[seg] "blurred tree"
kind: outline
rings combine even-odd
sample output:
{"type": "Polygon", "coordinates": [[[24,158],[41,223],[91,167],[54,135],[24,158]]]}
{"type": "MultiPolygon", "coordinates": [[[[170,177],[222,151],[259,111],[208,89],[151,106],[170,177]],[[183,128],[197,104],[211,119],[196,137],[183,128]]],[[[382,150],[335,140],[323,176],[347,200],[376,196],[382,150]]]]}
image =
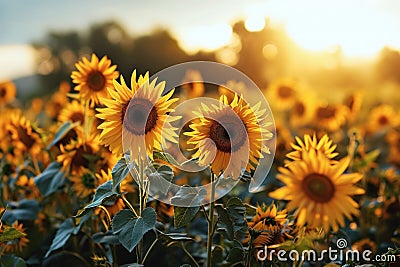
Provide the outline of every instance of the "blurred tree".
{"type": "Polygon", "coordinates": [[[400,52],[397,50],[392,49],[388,47],[384,47],[380,53],[379,58],[376,64],[375,68],[378,80],[385,81],[392,81],[398,83],[400,83],[400,52]]]}

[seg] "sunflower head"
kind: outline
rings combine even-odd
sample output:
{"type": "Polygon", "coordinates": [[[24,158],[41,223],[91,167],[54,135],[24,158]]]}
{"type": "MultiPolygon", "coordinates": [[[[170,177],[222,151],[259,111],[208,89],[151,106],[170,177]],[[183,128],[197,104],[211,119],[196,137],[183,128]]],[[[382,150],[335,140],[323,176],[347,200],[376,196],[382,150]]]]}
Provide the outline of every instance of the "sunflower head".
{"type": "Polygon", "coordinates": [[[80,167],[80,169],[73,175],[68,178],[73,182],[73,186],[74,190],[77,194],[79,196],[83,198],[88,196],[94,193],[96,189],[100,184],[98,179],[96,177],[91,171],[84,167],[80,167]]]}
{"type": "Polygon", "coordinates": [[[285,78],[283,79],[279,79],[271,83],[268,87],[266,92],[268,97],[274,102],[279,103],[276,107],[280,110],[286,110],[292,107],[298,96],[298,92],[302,91],[300,83],[293,79],[285,78]]]}
{"type": "Polygon", "coordinates": [[[20,112],[13,112],[11,117],[8,126],[7,124],[7,129],[11,134],[12,142],[14,147],[17,154],[28,153],[32,156],[37,156],[41,152],[42,142],[38,130],[32,126],[30,121],[25,118],[20,112]]]}
{"type": "Polygon", "coordinates": [[[111,61],[105,55],[101,60],[93,53],[90,61],[85,57],[82,58],[82,60],[75,64],[77,71],[73,71],[71,75],[72,80],[76,85],[74,90],[79,91],[80,96],[83,100],[88,101],[93,104],[99,104],[100,102],[99,98],[104,97],[109,97],[107,87],[112,87],[112,80],[118,77],[119,73],[116,69],[116,65],[111,66],[111,61]]]}
{"type": "Polygon", "coordinates": [[[52,118],[56,119],[66,103],[68,103],[68,99],[66,94],[64,92],[56,91],[51,97],[50,101],[46,104],[45,109],[47,115],[52,118]]]}
{"type": "Polygon", "coordinates": [[[321,105],[315,109],[314,120],[316,124],[317,127],[330,131],[335,131],[339,129],[345,122],[346,121],[347,109],[345,106],[341,105],[321,105]]]}
{"type": "Polygon", "coordinates": [[[339,154],[335,152],[336,146],[329,138],[327,134],[323,135],[318,141],[315,132],[312,137],[308,134],[304,135],[304,139],[302,141],[299,137],[295,137],[297,144],[293,143],[291,145],[294,150],[286,155],[288,158],[295,161],[303,159],[303,153],[307,153],[311,150],[318,151],[325,155],[328,159],[332,159],[339,154]]]}
{"type": "Polygon", "coordinates": [[[109,147],[112,152],[117,155],[130,151],[131,159],[137,161],[140,159],[152,158],[154,149],[161,149],[161,146],[166,144],[166,140],[173,142],[177,142],[176,137],[175,128],[169,123],[180,118],[180,117],[168,115],[174,110],[170,106],[179,99],[176,98],[170,99],[175,90],[171,90],[167,95],[162,95],[165,86],[165,82],[157,83],[156,79],[150,82],[148,73],[143,77],[142,75],[136,82],[136,71],[134,71],[131,78],[131,89],[127,85],[121,75],[121,84],[114,79],[114,87],[108,91],[112,99],[105,98],[101,98],[106,107],[97,109],[100,112],[96,116],[104,121],[98,128],[102,130],[100,137],[102,143],[109,147]]]}
{"type": "MultiPolygon", "coordinates": [[[[18,252],[22,252],[24,248],[28,246],[29,240],[26,236],[26,230],[23,225],[24,224],[17,222],[19,221],[15,221],[11,226],[24,234],[24,236],[9,242],[6,244],[5,245],[4,251],[6,252],[10,252],[14,253],[18,252]]],[[[3,230],[4,229],[0,229],[0,234],[3,230]]]]}
{"type": "Polygon", "coordinates": [[[355,120],[360,110],[362,104],[363,96],[361,93],[357,92],[356,92],[352,94],[348,96],[347,96],[343,103],[348,110],[347,119],[351,122],[355,120]]]}
{"type": "Polygon", "coordinates": [[[392,106],[383,104],[372,109],[369,115],[368,120],[367,127],[366,127],[369,132],[376,133],[384,131],[386,131],[392,127],[396,126],[397,124],[397,116],[395,111],[393,107],[392,106]]]}
{"type": "Polygon", "coordinates": [[[271,193],[270,196],[277,199],[284,199],[289,201],[287,207],[290,211],[296,209],[297,222],[300,227],[306,223],[311,227],[323,227],[326,232],[332,227],[334,231],[338,230],[339,226],[344,226],[344,215],[350,219],[352,215],[357,215],[359,212],[357,203],[352,199],[352,195],[364,194],[364,190],[354,185],[363,177],[358,173],[343,173],[349,165],[350,161],[349,157],[344,158],[336,164],[332,164],[331,160],[324,154],[319,151],[312,150],[302,154],[302,159],[293,162],[285,168],[279,168],[279,173],[276,177],[286,185],[271,193]]]}
{"type": "MultiPolygon", "coordinates": [[[[69,121],[73,123],[78,122],[82,125],[83,125],[85,116],[85,109],[83,105],[78,102],[78,101],[75,100],[65,105],[65,107],[63,108],[58,116],[58,121],[62,123],[69,121]]],[[[91,108],[87,110],[88,114],[88,118],[90,118],[94,116],[94,112],[91,108]]]]}
{"type": "Polygon", "coordinates": [[[253,170],[263,156],[262,152],[269,153],[269,150],[263,142],[272,138],[272,133],[268,131],[268,127],[273,123],[265,120],[265,110],[260,110],[260,104],[251,107],[241,98],[236,95],[230,104],[225,96],[221,96],[219,106],[213,105],[209,107],[204,103],[197,114],[200,118],[189,126],[193,131],[184,133],[190,137],[187,143],[193,145],[196,150],[193,157],[199,158],[199,163],[204,166],[211,165],[211,170],[217,175],[223,174],[226,177],[238,178],[244,169],[247,171],[253,170]]]}
{"type": "Polygon", "coordinates": [[[292,108],[290,112],[290,116],[289,121],[291,126],[295,128],[301,126],[305,125],[310,122],[311,118],[314,113],[314,105],[310,100],[306,99],[296,99],[293,104],[292,108]]]}
{"type": "Polygon", "coordinates": [[[99,159],[97,152],[99,151],[100,145],[97,135],[92,135],[85,138],[78,136],[77,140],[74,140],[70,143],[65,146],[61,145],[60,147],[61,153],[57,158],[57,161],[63,164],[63,171],[71,171],[72,174],[78,173],[81,167],[90,167],[90,169],[94,169],[92,167],[96,165],[96,164],[99,159]]]}
{"type": "Polygon", "coordinates": [[[0,82],[0,106],[5,105],[11,102],[15,99],[16,95],[16,87],[14,83],[10,81],[3,81],[5,82],[0,82]]]}
{"type": "Polygon", "coordinates": [[[270,206],[266,206],[263,202],[263,206],[257,206],[255,215],[250,222],[248,222],[249,231],[249,235],[243,242],[248,243],[253,236],[252,244],[255,249],[263,249],[264,246],[275,245],[282,243],[290,237],[291,225],[287,216],[288,215],[286,210],[280,210],[279,212],[276,206],[273,202],[270,206]]]}

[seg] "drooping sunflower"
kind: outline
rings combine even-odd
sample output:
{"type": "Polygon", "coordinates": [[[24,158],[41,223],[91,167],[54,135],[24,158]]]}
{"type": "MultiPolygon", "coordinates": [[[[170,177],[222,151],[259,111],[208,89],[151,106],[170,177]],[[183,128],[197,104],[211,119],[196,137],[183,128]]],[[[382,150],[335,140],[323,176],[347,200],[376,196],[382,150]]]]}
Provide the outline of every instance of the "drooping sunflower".
{"type": "Polygon", "coordinates": [[[78,173],[81,167],[95,166],[96,162],[98,159],[97,151],[98,153],[100,146],[99,140],[97,135],[91,135],[86,138],[81,137],[83,136],[78,136],[77,140],[72,140],[72,142],[64,146],[60,145],[61,154],[57,156],[57,161],[63,164],[62,170],[66,172],[70,171],[73,174],[78,173]]]}
{"type": "Polygon", "coordinates": [[[42,146],[42,142],[38,131],[32,126],[30,121],[25,118],[20,112],[15,112],[11,114],[11,120],[7,126],[7,130],[11,133],[12,143],[14,147],[14,152],[20,154],[25,153],[29,153],[29,155],[34,156],[38,155],[41,151],[42,146]]]}
{"type": "Polygon", "coordinates": [[[344,105],[348,108],[347,120],[351,122],[355,120],[360,110],[363,98],[363,96],[360,92],[356,92],[346,97],[348,98],[346,98],[344,101],[344,105]]]}
{"type": "Polygon", "coordinates": [[[71,77],[76,85],[74,89],[79,92],[80,97],[86,101],[88,101],[93,104],[100,104],[99,98],[104,97],[109,97],[107,87],[112,87],[112,80],[118,77],[119,73],[116,69],[118,67],[115,65],[111,66],[111,61],[105,55],[100,61],[95,54],[92,54],[91,61],[90,61],[85,57],[81,58],[83,59],[74,65],[78,70],[72,72],[71,77]]]}
{"type": "Polygon", "coordinates": [[[397,125],[397,122],[396,113],[393,107],[389,105],[383,104],[374,108],[373,108],[369,114],[368,120],[367,127],[366,127],[368,131],[374,133],[388,130],[390,128],[397,125]]]}
{"type": "MultiPolygon", "coordinates": [[[[58,121],[63,123],[64,122],[68,121],[73,122],[80,122],[82,126],[83,125],[85,116],[85,110],[84,106],[79,103],[79,102],[75,100],[65,105],[65,107],[63,108],[58,116],[58,121]]],[[[88,118],[90,118],[94,116],[94,112],[91,108],[87,110],[88,114],[88,118]]]]}
{"type": "Polygon", "coordinates": [[[295,161],[285,168],[280,167],[277,178],[285,184],[284,186],[271,193],[270,196],[276,199],[288,200],[287,210],[296,210],[297,220],[297,225],[302,226],[307,223],[309,227],[323,227],[326,232],[331,228],[336,232],[340,226],[344,226],[344,217],[351,219],[351,216],[359,214],[358,205],[352,198],[352,195],[362,194],[366,191],[354,185],[362,179],[362,175],[358,173],[351,173],[343,174],[351,162],[349,157],[344,158],[337,164],[332,164],[330,159],[325,156],[322,152],[311,150],[307,153],[303,153],[302,160],[295,161]]]}
{"type": "Polygon", "coordinates": [[[161,82],[157,84],[155,79],[150,84],[148,72],[144,77],[142,75],[136,82],[136,70],[131,75],[131,89],[129,89],[121,75],[121,84],[114,80],[114,87],[108,91],[113,99],[102,98],[102,102],[107,108],[97,108],[99,114],[95,115],[105,121],[97,128],[102,129],[100,136],[102,143],[109,147],[114,154],[119,155],[130,150],[131,158],[138,162],[139,157],[143,159],[147,156],[152,159],[153,149],[161,149],[161,145],[165,145],[165,140],[177,143],[176,137],[175,128],[169,123],[181,117],[168,115],[173,110],[170,106],[179,99],[175,98],[171,99],[174,89],[162,97],[162,93],[165,86],[165,82],[161,82]]]}
{"type": "Polygon", "coordinates": [[[311,150],[318,151],[324,155],[329,159],[335,158],[339,154],[335,150],[337,145],[332,143],[334,142],[329,138],[327,134],[323,135],[318,141],[315,132],[312,137],[306,133],[304,136],[304,141],[299,138],[300,137],[295,137],[297,144],[291,142],[291,147],[295,150],[285,155],[290,159],[294,161],[303,160],[303,153],[307,153],[311,150]]]}
{"type": "Polygon", "coordinates": [[[317,127],[330,131],[335,131],[339,129],[346,121],[347,108],[341,105],[320,105],[320,106],[316,108],[314,116],[314,121],[317,127]]]}
{"type": "Polygon", "coordinates": [[[189,127],[194,131],[183,133],[191,137],[187,143],[195,146],[192,148],[198,150],[192,155],[199,158],[199,163],[204,166],[210,165],[214,174],[218,175],[222,173],[226,177],[239,178],[243,168],[249,173],[263,156],[262,152],[269,153],[269,148],[262,142],[272,138],[272,133],[267,129],[273,122],[267,121],[265,110],[260,110],[260,103],[251,108],[244,100],[236,95],[231,103],[229,103],[226,96],[220,96],[220,106],[213,105],[209,107],[204,104],[197,114],[200,120],[192,123],[189,127]]]}
{"type": "Polygon", "coordinates": [[[389,146],[389,151],[388,162],[392,163],[398,166],[400,166],[400,132],[395,130],[390,130],[386,136],[386,141],[388,142],[389,146]]]}
{"type": "Polygon", "coordinates": [[[271,99],[272,103],[278,103],[274,107],[280,110],[286,110],[292,107],[297,98],[298,91],[301,91],[299,82],[293,79],[286,78],[284,79],[279,79],[273,82],[268,86],[267,91],[267,96],[271,99]]]}
{"type": "Polygon", "coordinates": [[[29,240],[26,236],[26,231],[25,233],[26,230],[23,225],[24,224],[17,222],[19,221],[15,221],[12,225],[12,227],[13,227],[24,234],[25,234],[25,236],[23,236],[19,238],[14,240],[7,243],[4,250],[6,251],[4,252],[14,252],[12,253],[18,252],[22,252],[23,249],[28,246],[29,240]]]}
{"type": "Polygon", "coordinates": [[[251,235],[254,235],[253,246],[256,250],[260,249],[264,249],[264,246],[276,245],[282,243],[290,237],[291,225],[288,218],[287,210],[278,210],[275,204],[271,204],[270,206],[267,206],[263,203],[262,207],[258,205],[256,209],[256,215],[248,222],[249,232],[250,232],[247,238],[242,242],[246,243],[250,241],[251,235]]]}
{"type": "Polygon", "coordinates": [[[0,106],[5,105],[11,102],[15,99],[16,95],[16,87],[14,83],[10,81],[3,81],[5,82],[0,82],[0,106]]]}

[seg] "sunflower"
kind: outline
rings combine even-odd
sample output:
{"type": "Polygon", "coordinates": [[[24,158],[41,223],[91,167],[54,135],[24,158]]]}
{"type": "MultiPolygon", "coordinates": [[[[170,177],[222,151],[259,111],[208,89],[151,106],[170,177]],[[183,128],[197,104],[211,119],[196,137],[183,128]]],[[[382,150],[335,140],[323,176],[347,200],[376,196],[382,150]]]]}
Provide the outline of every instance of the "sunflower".
{"type": "MultiPolygon", "coordinates": [[[[225,95],[227,98],[229,103],[230,102],[234,99],[235,94],[242,95],[248,95],[250,92],[246,87],[244,83],[242,82],[237,82],[233,80],[229,80],[226,84],[227,85],[222,86],[222,85],[218,87],[218,91],[220,95],[225,95]]],[[[249,98],[251,98],[250,95],[249,98]]]]}
{"type": "Polygon", "coordinates": [[[360,251],[358,252],[363,252],[367,250],[371,251],[373,254],[376,253],[377,249],[377,247],[376,243],[372,241],[372,240],[368,238],[364,238],[356,242],[352,245],[352,249],[355,250],[360,251]]]}
{"type": "Polygon", "coordinates": [[[291,126],[295,128],[301,126],[305,125],[310,122],[311,118],[314,113],[314,106],[312,102],[308,99],[304,98],[306,99],[296,99],[291,110],[290,111],[290,116],[289,121],[291,126]]]}
{"type": "Polygon", "coordinates": [[[388,142],[389,146],[389,151],[388,162],[392,163],[398,166],[400,166],[400,132],[395,130],[390,130],[386,136],[386,141],[388,142]]]}
{"type": "Polygon", "coordinates": [[[71,171],[72,174],[78,173],[81,167],[86,167],[90,166],[98,161],[98,157],[97,153],[100,147],[98,137],[97,135],[91,135],[86,138],[86,141],[82,136],[78,136],[77,140],[74,140],[70,143],[66,145],[60,145],[61,154],[57,156],[57,161],[63,164],[62,170],[66,172],[71,171]]]}
{"type": "Polygon", "coordinates": [[[355,215],[359,214],[358,205],[351,197],[352,195],[363,194],[364,190],[353,185],[362,179],[362,175],[358,173],[343,174],[351,162],[349,157],[344,158],[337,164],[332,164],[330,159],[319,151],[311,150],[307,153],[303,153],[302,160],[296,161],[284,168],[280,167],[277,178],[286,185],[271,193],[270,196],[277,199],[289,200],[287,207],[290,210],[297,209],[297,222],[300,227],[307,222],[309,227],[323,227],[325,231],[329,231],[330,227],[337,232],[339,226],[344,226],[344,216],[350,219],[351,215],[355,215]]]}
{"type": "Polygon", "coordinates": [[[84,167],[80,167],[80,168],[74,175],[69,177],[69,178],[73,183],[73,188],[77,195],[83,198],[88,196],[94,193],[97,187],[100,185],[97,178],[95,176],[91,171],[84,167]]]}
{"type": "Polygon", "coordinates": [[[203,95],[205,91],[205,89],[202,76],[200,72],[195,70],[188,70],[186,73],[184,78],[182,82],[182,88],[188,97],[189,99],[199,97],[203,95]]]}
{"type": "Polygon", "coordinates": [[[63,108],[66,102],[67,103],[68,103],[68,99],[65,93],[63,92],[57,91],[52,95],[50,100],[46,105],[45,110],[47,115],[51,118],[57,118],[60,112],[63,108]]]}
{"type": "Polygon", "coordinates": [[[341,105],[321,105],[316,108],[314,115],[314,120],[316,124],[319,128],[328,130],[329,131],[335,131],[339,129],[345,123],[346,119],[347,109],[345,106],[341,105]]]}
{"type": "Polygon", "coordinates": [[[15,99],[16,95],[16,88],[14,83],[10,81],[3,81],[5,82],[0,82],[0,106],[5,105],[11,102],[15,99]]]}
{"type": "Polygon", "coordinates": [[[249,230],[249,234],[247,238],[242,242],[246,243],[249,242],[252,235],[254,239],[252,245],[256,250],[265,248],[264,246],[276,245],[282,243],[289,238],[291,238],[290,234],[291,228],[290,223],[287,217],[287,211],[285,210],[278,211],[278,210],[275,204],[272,204],[268,207],[263,203],[262,207],[258,205],[256,209],[256,214],[248,224],[249,230]]]}
{"type": "Polygon", "coordinates": [[[396,117],[396,113],[392,106],[384,104],[381,105],[374,108],[373,108],[369,114],[368,120],[367,127],[366,127],[368,131],[374,133],[388,130],[391,127],[396,126],[397,122],[396,117]]]}
{"type": "Polygon", "coordinates": [[[294,161],[303,160],[303,153],[307,153],[311,150],[318,151],[324,155],[329,159],[332,159],[338,155],[338,154],[335,150],[337,146],[333,144],[332,140],[330,140],[327,134],[323,135],[318,141],[315,132],[312,137],[308,134],[304,135],[304,141],[299,138],[300,137],[295,137],[297,144],[291,142],[291,146],[295,150],[287,154],[288,158],[294,161]]]}
{"type": "Polygon", "coordinates": [[[268,140],[272,138],[272,133],[266,129],[273,124],[266,120],[266,111],[260,109],[260,103],[251,108],[248,104],[244,103],[243,99],[236,95],[230,105],[226,96],[220,96],[220,106],[207,107],[204,103],[198,114],[200,121],[191,123],[190,127],[193,131],[184,133],[190,137],[188,144],[194,145],[193,149],[197,149],[193,156],[199,158],[199,163],[205,166],[211,164],[211,168],[214,173],[218,175],[222,172],[225,177],[239,178],[243,168],[250,172],[263,156],[262,152],[269,153],[269,148],[263,144],[263,141],[268,140]]]}
{"type": "Polygon", "coordinates": [[[280,79],[273,82],[268,86],[267,91],[267,96],[271,99],[271,103],[277,103],[276,108],[280,110],[286,110],[292,107],[297,98],[298,91],[301,91],[299,82],[293,79],[285,78],[287,79],[280,79]]]}
{"type": "MultiPolygon", "coordinates": [[[[80,122],[82,126],[83,125],[85,116],[85,110],[84,106],[79,103],[79,102],[75,100],[65,105],[65,107],[61,110],[59,115],[58,116],[58,121],[63,123],[64,122],[68,121],[73,122],[80,122]]],[[[90,118],[94,116],[94,112],[91,108],[87,110],[88,114],[88,118],[90,118]]]]}
{"type": "Polygon", "coordinates": [[[111,61],[105,56],[99,61],[98,57],[93,53],[90,61],[85,57],[82,58],[82,60],[75,64],[78,71],[72,71],[71,78],[73,79],[73,83],[77,84],[74,89],[79,92],[81,98],[93,104],[100,104],[99,97],[109,97],[107,87],[112,87],[112,80],[118,77],[119,73],[116,69],[116,65],[111,66],[111,61]]]}
{"type": "Polygon", "coordinates": [[[130,90],[121,75],[121,84],[114,80],[114,88],[108,90],[113,99],[102,98],[102,102],[106,105],[106,108],[98,108],[99,114],[95,115],[105,121],[97,128],[102,129],[100,136],[102,143],[109,147],[114,154],[119,155],[130,150],[131,158],[138,162],[139,157],[145,159],[146,155],[152,159],[153,149],[161,149],[161,144],[165,145],[165,139],[177,143],[175,129],[169,123],[180,118],[176,116],[170,116],[167,114],[173,111],[170,107],[172,103],[177,102],[177,98],[170,99],[175,90],[171,90],[168,94],[161,96],[166,82],[156,84],[156,80],[149,82],[149,75],[141,76],[136,82],[136,70],[131,75],[131,88],[130,90]]]}
{"type": "Polygon", "coordinates": [[[344,101],[344,105],[348,108],[347,120],[351,122],[355,120],[360,110],[362,102],[363,96],[361,93],[357,92],[355,92],[347,97],[344,101]]]}
{"type": "Polygon", "coordinates": [[[32,127],[31,122],[24,117],[20,112],[15,112],[10,115],[12,116],[8,125],[7,124],[7,129],[11,134],[12,139],[12,143],[14,147],[17,154],[29,153],[33,157],[38,155],[41,151],[42,147],[42,142],[39,135],[38,131],[32,127]]]}
{"type": "Polygon", "coordinates": [[[23,192],[25,198],[30,199],[37,199],[40,197],[40,193],[34,181],[34,177],[29,177],[25,175],[22,175],[18,177],[19,178],[15,181],[15,185],[21,188],[23,192]]]}
{"type": "Polygon", "coordinates": [[[7,243],[4,250],[6,251],[4,252],[22,252],[23,248],[28,246],[29,240],[26,236],[25,229],[22,223],[18,223],[18,221],[15,221],[12,225],[12,227],[23,233],[25,236],[23,236],[19,238],[14,240],[7,243]]]}

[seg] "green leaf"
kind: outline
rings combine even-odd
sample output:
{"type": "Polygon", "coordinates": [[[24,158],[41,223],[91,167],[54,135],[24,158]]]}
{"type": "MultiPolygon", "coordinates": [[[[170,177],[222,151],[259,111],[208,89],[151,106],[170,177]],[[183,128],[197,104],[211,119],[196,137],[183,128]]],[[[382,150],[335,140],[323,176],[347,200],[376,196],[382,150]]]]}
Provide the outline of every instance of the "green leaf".
{"type": "Polygon", "coordinates": [[[242,262],[244,258],[244,253],[243,249],[236,247],[235,247],[230,250],[228,255],[226,261],[230,263],[235,263],[242,262]]]}
{"type": "Polygon", "coordinates": [[[74,128],[78,125],[79,125],[79,122],[72,123],[69,121],[66,122],[60,126],[55,134],[54,138],[46,148],[48,150],[57,143],[68,134],[68,132],[74,128]]]}
{"type": "Polygon", "coordinates": [[[170,242],[178,241],[181,242],[181,241],[185,242],[190,241],[194,241],[194,239],[186,234],[187,233],[170,233],[166,234],[161,232],[159,232],[160,237],[165,239],[170,242]]]}
{"type": "Polygon", "coordinates": [[[13,222],[17,220],[19,221],[34,220],[38,217],[37,216],[39,210],[39,206],[38,201],[34,200],[23,199],[18,202],[8,202],[9,208],[6,213],[3,216],[3,220],[9,222],[13,222]]]}
{"type": "Polygon", "coordinates": [[[64,177],[65,173],[60,171],[61,167],[61,164],[57,162],[52,162],[42,173],[34,178],[34,181],[40,192],[44,197],[48,196],[53,193],[60,190],[60,188],[64,185],[65,181],[64,177]]]}
{"type": "Polygon", "coordinates": [[[155,225],[156,221],[156,212],[151,208],[147,208],[143,210],[141,217],[136,217],[134,213],[130,210],[125,209],[120,211],[113,219],[112,227],[113,233],[117,235],[119,240],[124,247],[130,252],[132,251],[143,237],[145,233],[152,229],[155,225]]]}
{"type": "Polygon", "coordinates": [[[212,252],[211,259],[212,262],[211,266],[218,266],[223,260],[223,250],[224,250],[222,246],[218,245],[216,245],[213,250],[212,252]]]}
{"type": "Polygon", "coordinates": [[[93,198],[92,202],[86,206],[79,212],[73,217],[78,218],[86,214],[92,209],[97,207],[101,205],[105,202],[109,200],[113,199],[118,196],[118,193],[114,190],[113,189],[113,181],[109,180],[98,187],[93,198]]]}
{"type": "Polygon", "coordinates": [[[167,197],[171,187],[173,179],[174,179],[174,175],[173,171],[169,166],[163,165],[157,169],[157,171],[146,175],[149,179],[153,189],[154,187],[157,191],[158,192],[152,191],[151,194],[153,195],[157,195],[163,197],[167,197]]]}
{"type": "Polygon", "coordinates": [[[175,206],[174,209],[174,226],[175,228],[179,228],[184,226],[188,224],[196,215],[200,207],[181,207],[175,206]]]}
{"type": "Polygon", "coordinates": [[[14,255],[3,255],[1,258],[0,263],[1,261],[1,266],[12,267],[26,267],[26,265],[25,261],[21,258],[14,255]]]}
{"type": "Polygon", "coordinates": [[[108,231],[105,233],[101,232],[97,233],[92,236],[92,240],[96,243],[104,244],[108,244],[115,245],[120,243],[117,236],[112,233],[112,231],[108,231]]]}
{"type": "Polygon", "coordinates": [[[56,250],[64,246],[72,234],[76,234],[79,232],[80,226],[74,226],[73,222],[71,218],[69,218],[63,222],[58,229],[50,247],[45,256],[46,259],[49,255],[50,255],[52,251],[56,250]]]}
{"type": "Polygon", "coordinates": [[[221,227],[217,230],[223,230],[226,234],[226,235],[229,240],[233,240],[234,238],[234,231],[233,222],[227,210],[221,205],[216,205],[215,207],[218,214],[218,221],[221,227]]]}
{"type": "Polygon", "coordinates": [[[126,177],[133,166],[134,162],[130,163],[123,157],[115,164],[115,165],[112,170],[113,189],[116,189],[120,184],[126,177]]]}
{"type": "Polygon", "coordinates": [[[204,188],[200,188],[200,190],[187,186],[182,186],[175,195],[170,200],[172,205],[184,207],[188,207],[201,206],[203,201],[207,194],[207,192],[204,188]]]}
{"type": "Polygon", "coordinates": [[[234,232],[240,231],[245,229],[246,228],[247,230],[247,225],[245,221],[245,214],[246,208],[245,206],[239,198],[233,197],[228,200],[227,204],[227,208],[226,208],[229,214],[234,226],[234,232]]]}
{"type": "Polygon", "coordinates": [[[175,159],[172,155],[166,152],[153,151],[153,159],[160,159],[167,162],[172,164],[176,166],[178,166],[180,165],[175,159]]]}
{"type": "Polygon", "coordinates": [[[3,233],[0,234],[0,242],[6,242],[11,241],[27,235],[12,227],[8,227],[4,229],[3,233]]]}

